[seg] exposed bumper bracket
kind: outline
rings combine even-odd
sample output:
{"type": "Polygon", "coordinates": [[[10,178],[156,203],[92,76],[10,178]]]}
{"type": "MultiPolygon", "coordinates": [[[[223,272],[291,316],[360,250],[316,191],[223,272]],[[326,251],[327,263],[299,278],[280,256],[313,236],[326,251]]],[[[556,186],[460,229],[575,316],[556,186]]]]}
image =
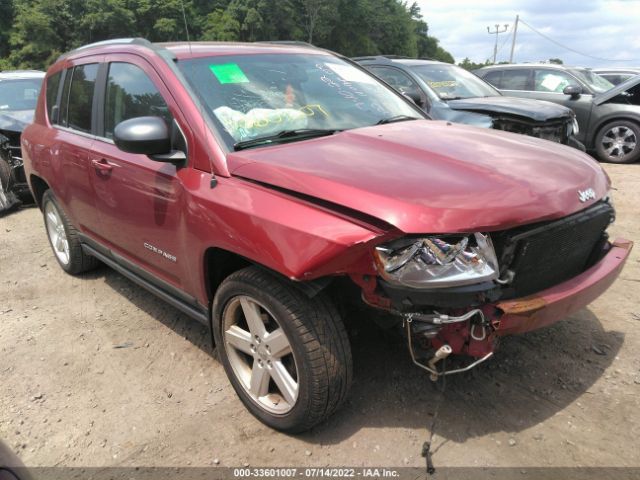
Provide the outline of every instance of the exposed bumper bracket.
{"type": "Polygon", "coordinates": [[[430,373],[430,377],[432,381],[436,381],[441,376],[442,376],[465,372],[484,362],[492,356],[494,352],[490,352],[465,367],[455,369],[439,371],[435,365],[440,359],[446,357],[450,352],[450,348],[438,357],[438,354],[441,349],[437,351],[433,358],[426,364],[423,363],[417,360],[412,342],[411,327],[412,319],[409,315],[405,320],[408,347],[411,358],[414,364],[430,373]]]}

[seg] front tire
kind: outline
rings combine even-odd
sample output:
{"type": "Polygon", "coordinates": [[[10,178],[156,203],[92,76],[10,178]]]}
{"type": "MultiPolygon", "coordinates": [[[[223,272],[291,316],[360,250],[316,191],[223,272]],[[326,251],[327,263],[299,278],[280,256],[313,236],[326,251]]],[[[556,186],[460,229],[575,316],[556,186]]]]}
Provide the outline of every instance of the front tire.
{"type": "Polygon", "coordinates": [[[4,149],[0,138],[0,214],[8,212],[20,206],[21,202],[12,190],[11,186],[12,180],[11,168],[9,164],[9,152],[4,149]]]}
{"type": "Polygon", "coordinates": [[[56,200],[51,190],[47,190],[44,194],[42,200],[42,208],[48,239],[58,263],[65,272],[73,275],[85,272],[94,269],[99,265],[99,261],[95,258],[85,253],[82,248],[78,232],[63,211],[56,200]]]}
{"type": "Polygon", "coordinates": [[[338,312],[323,292],[311,299],[287,282],[257,267],[249,267],[232,274],[222,283],[215,295],[212,311],[212,325],[218,354],[233,387],[248,410],[263,423],[275,429],[292,433],[305,431],[329,417],[343,402],[349,390],[352,374],[351,350],[345,329],[338,312]]]}
{"type": "Polygon", "coordinates": [[[617,120],[609,123],[603,126],[596,135],[595,140],[596,153],[601,161],[624,164],[629,163],[633,163],[640,159],[640,127],[636,124],[632,122],[621,120],[617,120]]]}

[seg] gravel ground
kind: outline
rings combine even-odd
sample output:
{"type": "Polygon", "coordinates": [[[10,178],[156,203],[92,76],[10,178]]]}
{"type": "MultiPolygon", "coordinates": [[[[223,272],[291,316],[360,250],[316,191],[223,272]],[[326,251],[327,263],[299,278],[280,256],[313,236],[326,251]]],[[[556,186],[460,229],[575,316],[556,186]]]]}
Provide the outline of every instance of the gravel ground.
{"type": "MultiPolygon", "coordinates": [[[[350,319],[356,378],[347,404],[327,422],[304,435],[288,436],[262,426],[242,407],[211,350],[210,337],[203,327],[106,267],[78,278],[66,275],[57,265],[48,245],[39,210],[29,207],[0,219],[0,440],[29,466],[346,466],[424,466],[420,452],[438,401],[442,398],[434,440],[436,466],[640,466],[638,443],[640,432],[640,245],[636,247],[619,279],[608,292],[584,310],[547,329],[504,340],[496,356],[471,374],[449,377],[443,396],[411,362],[398,335],[368,325],[364,318],[350,319]]],[[[614,183],[618,218],[612,236],[640,239],[640,165],[605,166],[614,183]]]]}

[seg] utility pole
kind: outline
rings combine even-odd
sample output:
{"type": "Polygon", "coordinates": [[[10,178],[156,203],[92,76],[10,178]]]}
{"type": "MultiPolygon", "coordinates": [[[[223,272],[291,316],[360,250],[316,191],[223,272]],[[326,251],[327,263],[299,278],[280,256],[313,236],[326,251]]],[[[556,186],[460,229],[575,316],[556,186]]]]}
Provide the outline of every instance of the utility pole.
{"type": "Polygon", "coordinates": [[[493,60],[493,64],[497,63],[496,62],[497,51],[498,39],[498,35],[507,31],[508,29],[508,24],[504,24],[504,29],[500,31],[499,24],[495,24],[495,31],[491,31],[489,26],[487,26],[487,30],[489,34],[496,34],[495,41],[493,60]]]}
{"type": "Polygon", "coordinates": [[[515,48],[517,31],[518,27],[519,19],[519,15],[516,15],[514,31],[513,29],[513,35],[511,49],[509,61],[509,63],[513,63],[514,50],[515,48]]]}

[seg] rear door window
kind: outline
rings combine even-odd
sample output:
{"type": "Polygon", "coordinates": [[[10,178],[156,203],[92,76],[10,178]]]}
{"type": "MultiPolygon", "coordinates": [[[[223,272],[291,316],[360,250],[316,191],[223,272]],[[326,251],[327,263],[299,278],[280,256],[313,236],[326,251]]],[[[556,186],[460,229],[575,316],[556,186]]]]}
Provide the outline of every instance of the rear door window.
{"type": "Polygon", "coordinates": [[[506,90],[532,90],[529,81],[530,75],[530,71],[525,69],[509,69],[507,70],[503,70],[500,84],[500,88],[506,90]]]}
{"type": "Polygon", "coordinates": [[[96,79],[98,72],[98,64],[88,64],[74,67],[71,77],[68,100],[66,119],[66,126],[75,130],[86,133],[91,133],[92,127],[92,108],[96,79]]]}
{"type": "Polygon", "coordinates": [[[104,121],[106,138],[113,138],[113,132],[116,125],[124,120],[144,116],[157,116],[163,118],[170,128],[173,119],[167,104],[154,84],[144,71],[137,66],[129,63],[114,62],[110,64],[106,92],[105,117],[104,121]]]}
{"type": "Polygon", "coordinates": [[[68,101],[69,95],[69,91],[73,69],[73,67],[65,71],[63,88],[61,97],[60,102],[59,112],[58,116],[57,123],[62,126],[67,126],[68,101]]]}

